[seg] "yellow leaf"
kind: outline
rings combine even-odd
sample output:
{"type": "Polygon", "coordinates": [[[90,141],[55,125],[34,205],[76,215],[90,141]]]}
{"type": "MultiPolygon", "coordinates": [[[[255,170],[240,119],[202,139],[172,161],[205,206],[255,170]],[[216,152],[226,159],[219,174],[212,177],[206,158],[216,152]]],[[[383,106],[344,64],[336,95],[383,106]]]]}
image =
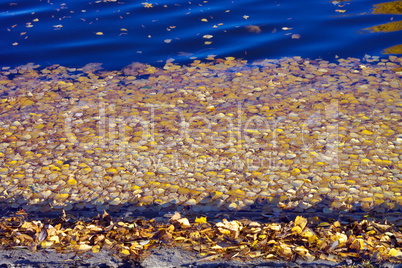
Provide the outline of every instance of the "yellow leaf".
{"type": "Polygon", "coordinates": [[[67,184],[72,185],[76,185],[77,184],[77,180],[73,179],[75,178],[70,178],[67,182],[67,184]]]}
{"type": "Polygon", "coordinates": [[[307,223],[307,219],[303,217],[299,216],[298,215],[295,219],[294,225],[297,226],[299,226],[301,229],[302,230],[306,227],[307,223]]]}
{"type": "Polygon", "coordinates": [[[23,98],[20,102],[20,105],[23,106],[29,106],[35,103],[34,101],[27,98],[23,98]]]}
{"type": "Polygon", "coordinates": [[[56,194],[54,198],[56,200],[63,200],[68,198],[69,196],[69,194],[65,193],[61,193],[63,194],[56,194]]]}
{"type": "Polygon", "coordinates": [[[232,234],[232,231],[234,236],[236,239],[243,228],[242,224],[238,221],[234,220],[229,222],[228,220],[224,219],[220,222],[216,223],[216,227],[218,227],[218,230],[223,234],[232,234]]]}
{"type": "Polygon", "coordinates": [[[201,237],[200,232],[196,231],[195,232],[191,232],[189,235],[190,239],[194,239],[192,240],[196,239],[199,239],[201,237]]]}
{"type": "Polygon", "coordinates": [[[47,248],[53,245],[54,241],[42,241],[40,244],[42,248],[47,248]]]}
{"type": "Polygon", "coordinates": [[[142,5],[146,8],[153,8],[153,4],[146,2],[142,3],[142,5]]]}
{"type": "Polygon", "coordinates": [[[280,231],[281,229],[281,225],[277,223],[272,223],[267,225],[268,229],[275,231],[280,231]]]}
{"type": "Polygon", "coordinates": [[[368,130],[362,130],[360,133],[364,135],[373,135],[373,132],[372,132],[368,130]]]}
{"type": "Polygon", "coordinates": [[[295,248],[294,251],[299,254],[299,255],[303,257],[310,252],[303,246],[299,246],[295,248]]]}
{"type": "Polygon", "coordinates": [[[92,247],[92,251],[93,253],[97,253],[100,252],[100,245],[96,245],[92,247]]]}
{"type": "Polygon", "coordinates": [[[207,223],[207,217],[199,217],[198,219],[198,216],[195,220],[195,223],[202,224],[207,223]]]}
{"type": "Polygon", "coordinates": [[[388,253],[389,256],[394,257],[402,257],[402,252],[400,250],[393,248],[391,248],[388,253]]]}
{"type": "Polygon", "coordinates": [[[126,249],[123,249],[119,252],[122,254],[126,255],[130,255],[130,251],[126,249]]]}
{"type": "Polygon", "coordinates": [[[58,236],[56,235],[52,236],[47,239],[50,241],[56,242],[54,243],[59,243],[60,241],[58,236]]]}
{"type": "Polygon", "coordinates": [[[78,251],[84,251],[91,250],[92,248],[92,246],[84,244],[79,244],[81,245],[77,245],[76,248],[78,251]]]}
{"type": "Polygon", "coordinates": [[[318,238],[314,232],[308,228],[306,228],[306,229],[301,235],[306,238],[307,238],[309,243],[314,243],[317,239],[318,241],[318,238]]]}
{"type": "Polygon", "coordinates": [[[293,233],[300,234],[302,233],[302,230],[300,226],[296,226],[291,229],[291,230],[293,233]]]}

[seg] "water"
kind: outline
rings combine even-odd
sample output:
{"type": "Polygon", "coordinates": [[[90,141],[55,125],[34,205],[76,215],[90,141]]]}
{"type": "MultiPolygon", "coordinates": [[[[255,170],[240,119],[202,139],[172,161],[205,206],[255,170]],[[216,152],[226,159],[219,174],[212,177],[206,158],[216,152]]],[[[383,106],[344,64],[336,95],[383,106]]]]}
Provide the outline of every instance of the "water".
{"type": "Polygon", "coordinates": [[[314,0],[307,1],[293,0],[253,0],[169,1],[149,2],[150,8],[144,1],[95,1],[73,0],[66,1],[50,0],[16,0],[12,2],[2,1],[0,5],[0,66],[15,66],[32,62],[45,66],[57,64],[73,67],[79,67],[91,62],[102,62],[104,67],[111,69],[119,69],[133,62],[141,62],[153,64],[163,63],[169,60],[186,64],[196,58],[203,59],[211,55],[218,57],[232,56],[249,60],[297,56],[333,60],[336,56],[362,58],[365,54],[381,56],[385,49],[402,43],[401,31],[371,33],[366,28],[402,19],[400,14],[373,14],[374,5],[386,2],[375,0],[359,0],[346,2],[314,0]]]}

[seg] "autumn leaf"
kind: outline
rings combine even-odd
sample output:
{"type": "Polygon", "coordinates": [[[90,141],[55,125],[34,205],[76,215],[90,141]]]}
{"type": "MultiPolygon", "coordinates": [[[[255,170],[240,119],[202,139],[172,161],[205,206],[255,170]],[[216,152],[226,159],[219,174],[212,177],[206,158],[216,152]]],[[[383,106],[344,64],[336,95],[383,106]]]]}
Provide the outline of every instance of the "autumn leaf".
{"type": "Polygon", "coordinates": [[[207,222],[207,217],[198,217],[195,219],[195,223],[202,224],[206,224],[207,222]]]}

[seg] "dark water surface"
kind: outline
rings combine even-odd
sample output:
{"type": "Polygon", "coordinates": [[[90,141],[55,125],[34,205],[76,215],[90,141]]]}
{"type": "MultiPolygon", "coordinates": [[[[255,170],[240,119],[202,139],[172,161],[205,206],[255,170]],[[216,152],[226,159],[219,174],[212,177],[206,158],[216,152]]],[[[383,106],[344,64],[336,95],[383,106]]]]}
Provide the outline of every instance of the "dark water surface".
{"type": "MultiPolygon", "coordinates": [[[[402,43],[401,30],[393,26],[391,30],[367,29],[371,27],[401,20],[402,2],[398,1],[387,4],[383,1],[373,0],[339,1],[313,0],[306,1],[294,0],[249,0],[173,1],[169,0],[152,2],[137,1],[33,0],[0,1],[0,66],[15,66],[32,62],[45,66],[56,64],[74,67],[82,66],[90,62],[102,62],[104,67],[111,69],[119,69],[135,61],[154,64],[172,59],[176,62],[186,63],[196,58],[203,59],[210,55],[221,57],[232,56],[252,60],[264,58],[279,58],[289,56],[298,56],[313,58],[333,59],[337,56],[362,58],[365,54],[382,56],[386,49],[402,43]],[[387,7],[379,13],[374,7],[381,3],[387,7]]],[[[391,55],[399,51],[393,49],[391,55]]]]}

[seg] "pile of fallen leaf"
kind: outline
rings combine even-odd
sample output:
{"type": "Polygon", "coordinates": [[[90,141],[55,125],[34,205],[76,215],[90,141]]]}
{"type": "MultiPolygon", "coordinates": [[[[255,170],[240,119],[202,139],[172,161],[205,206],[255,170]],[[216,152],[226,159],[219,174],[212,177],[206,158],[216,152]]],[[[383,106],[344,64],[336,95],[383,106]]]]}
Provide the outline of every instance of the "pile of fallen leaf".
{"type": "Polygon", "coordinates": [[[139,260],[149,255],[152,248],[173,246],[198,252],[202,260],[227,259],[249,260],[255,258],[264,258],[273,260],[292,261],[300,260],[307,261],[322,260],[356,262],[369,261],[373,263],[398,262],[402,261],[402,221],[378,223],[368,217],[356,221],[330,220],[324,221],[318,216],[306,218],[299,216],[288,222],[276,222],[264,223],[247,219],[238,220],[216,219],[210,221],[205,217],[182,217],[177,211],[164,221],[140,218],[135,220],[127,221],[111,217],[107,212],[92,219],[79,220],[63,213],[60,218],[39,220],[29,220],[29,216],[23,209],[12,216],[0,218],[0,241],[2,249],[27,249],[34,252],[43,249],[52,249],[58,252],[98,252],[102,249],[118,252],[120,256],[139,260]]]}

